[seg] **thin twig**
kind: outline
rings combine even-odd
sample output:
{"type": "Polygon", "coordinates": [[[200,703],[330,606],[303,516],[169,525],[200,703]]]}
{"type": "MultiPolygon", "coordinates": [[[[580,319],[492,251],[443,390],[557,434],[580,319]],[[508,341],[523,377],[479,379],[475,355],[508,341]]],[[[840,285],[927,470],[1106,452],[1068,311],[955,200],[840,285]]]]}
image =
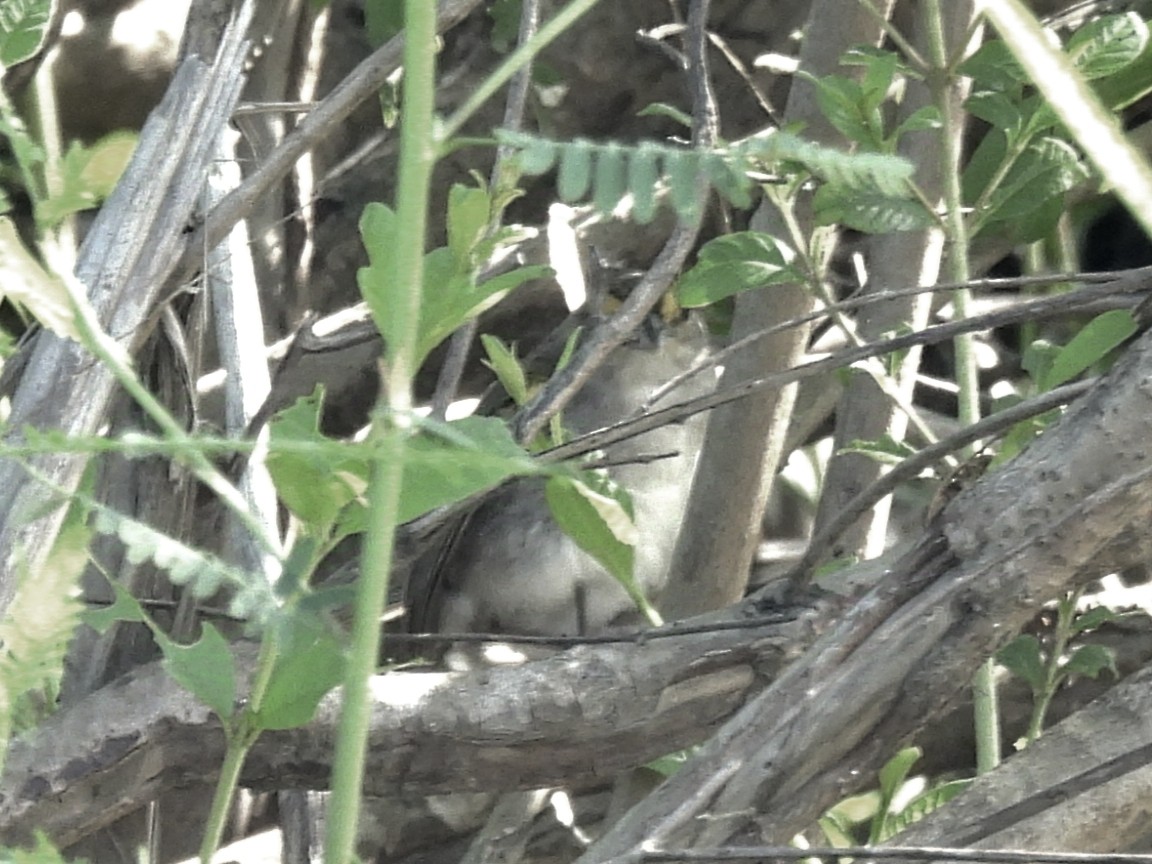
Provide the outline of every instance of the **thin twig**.
{"type": "MultiPolygon", "coordinates": [[[[535,398],[524,407],[513,421],[513,431],[519,441],[526,442],[535,438],[552,416],[565,407],[612,351],[636,329],[668,289],[682,268],[696,242],[702,224],[708,187],[707,178],[700,177],[697,184],[697,204],[691,218],[682,218],[656,259],[615,315],[592,332],[565,368],[554,376],[535,398]]],[[[693,88],[693,146],[699,150],[714,147],[718,137],[718,113],[708,71],[706,21],[708,4],[704,1],[702,12],[688,21],[689,67],[693,88]]]]}

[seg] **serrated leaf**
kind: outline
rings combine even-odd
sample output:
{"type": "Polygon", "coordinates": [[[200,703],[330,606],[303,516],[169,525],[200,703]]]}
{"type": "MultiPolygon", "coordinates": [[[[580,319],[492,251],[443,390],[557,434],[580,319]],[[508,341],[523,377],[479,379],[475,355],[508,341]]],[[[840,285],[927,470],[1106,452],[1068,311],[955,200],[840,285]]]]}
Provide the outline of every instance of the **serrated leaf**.
{"type": "Polygon", "coordinates": [[[1092,367],[1136,332],[1138,325],[1129,310],[1110,310],[1099,315],[1083,327],[1056,355],[1046,373],[1039,381],[1040,390],[1045,391],[1053,389],[1069,381],[1092,367]]]}
{"type": "Polygon", "coordinates": [[[521,285],[533,279],[547,278],[553,271],[545,265],[524,266],[478,283],[470,275],[457,273],[446,249],[436,249],[425,257],[425,284],[417,355],[418,363],[422,362],[431,351],[466,322],[480,315],[521,285]]]}
{"type": "Polygon", "coordinates": [[[1119,72],[1134,62],[1149,44],[1149,27],[1135,11],[1126,13],[1104,16],[1084,25],[1070,38],[1066,50],[1077,69],[1088,80],[1102,78],[1119,72]]]}
{"type": "Polygon", "coordinates": [[[817,223],[821,225],[842,225],[865,233],[880,234],[923,229],[937,224],[934,215],[927,210],[919,200],[902,195],[894,196],[878,191],[871,191],[848,188],[832,184],[820,188],[814,197],[813,206],[817,223]]]}
{"type": "Polygon", "coordinates": [[[234,663],[228,643],[211,623],[203,623],[200,640],[190,645],[180,645],[165,637],[161,632],[153,630],[164,656],[164,666],[178,683],[193,694],[223,719],[231,717],[234,712],[236,697],[236,687],[234,663]]]}
{"type": "Polygon", "coordinates": [[[1047,673],[1039,642],[1033,635],[1021,635],[1000,649],[995,656],[996,661],[1029,685],[1033,693],[1040,693],[1047,685],[1047,673]]]}
{"type": "Polygon", "coordinates": [[[121,176],[134,150],[138,136],[127,132],[117,132],[107,136],[90,146],[83,145],[79,142],[71,142],[59,165],[60,181],[60,192],[38,203],[36,209],[36,218],[41,225],[54,225],[73,213],[96,207],[109,195],[121,176]]]}

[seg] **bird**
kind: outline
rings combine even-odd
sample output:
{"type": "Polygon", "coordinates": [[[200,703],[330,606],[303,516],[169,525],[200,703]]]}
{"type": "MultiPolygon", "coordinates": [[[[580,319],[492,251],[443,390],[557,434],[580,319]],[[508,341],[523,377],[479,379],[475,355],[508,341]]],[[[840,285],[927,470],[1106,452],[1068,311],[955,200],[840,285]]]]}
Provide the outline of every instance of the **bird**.
{"type": "MultiPolygon", "coordinates": [[[[542,478],[519,478],[501,486],[461,520],[453,538],[421,573],[419,566],[409,581],[410,629],[442,633],[495,633],[552,636],[590,635],[643,623],[643,615],[618,581],[562,531],[549,513],[542,478]]],[[[631,494],[638,539],[635,549],[635,581],[656,608],[668,574],[705,429],[706,416],[698,415],[610,446],[605,453],[609,476],[631,494]]],[[[704,324],[692,315],[671,323],[654,314],[632,337],[615,350],[563,412],[564,427],[573,434],[585,433],[634,416],[657,388],[708,357],[712,342],[704,324]]],[[[691,378],[655,404],[657,408],[706,393],[715,387],[715,374],[710,369],[691,378]]]]}

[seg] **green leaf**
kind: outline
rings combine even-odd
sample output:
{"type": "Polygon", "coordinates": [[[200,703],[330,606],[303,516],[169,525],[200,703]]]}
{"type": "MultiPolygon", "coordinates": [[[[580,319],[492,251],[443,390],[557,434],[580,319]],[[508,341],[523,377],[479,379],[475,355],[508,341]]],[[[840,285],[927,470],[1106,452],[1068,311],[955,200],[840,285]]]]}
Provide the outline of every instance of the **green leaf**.
{"type": "Polygon", "coordinates": [[[647,224],[655,214],[657,203],[657,189],[660,177],[660,149],[654,145],[645,141],[635,152],[629,162],[628,186],[633,197],[632,214],[634,219],[641,224],[647,224]]]}
{"type": "Polygon", "coordinates": [[[322,698],[343,679],[346,659],[343,648],[337,638],[317,619],[298,610],[283,623],[284,633],[277,658],[263,700],[253,718],[255,728],[261,730],[278,730],[300,727],[310,722],[322,698]]]}
{"type": "Polygon", "coordinates": [[[1112,351],[1136,332],[1138,326],[1129,310],[1111,310],[1098,316],[1087,324],[1058,352],[1046,374],[1038,383],[1042,391],[1048,391],[1074,378],[1101,361],[1112,351]]]}
{"type": "Polygon", "coordinates": [[[77,141],[71,143],[59,166],[61,185],[60,192],[36,205],[36,218],[41,225],[55,225],[73,213],[97,207],[110,193],[119,179],[135,148],[137,135],[125,132],[118,132],[105,137],[88,148],[77,141]]]}
{"type": "Polygon", "coordinates": [[[678,123],[686,129],[691,129],[692,123],[691,115],[681,109],[663,102],[656,102],[647,105],[636,114],[640,117],[666,117],[678,123]]]}
{"type": "Polygon", "coordinates": [[[529,395],[526,375],[513,347],[506,346],[498,337],[483,333],[480,338],[487,355],[486,365],[493,370],[501,384],[517,406],[525,404],[529,395]]]}
{"type": "Polygon", "coordinates": [[[704,156],[702,168],[707,174],[715,190],[737,209],[748,209],[751,205],[751,181],[738,164],[734,164],[732,160],[716,153],[709,153],[704,156]]]}
{"type": "Polygon", "coordinates": [[[497,485],[512,476],[547,473],[548,469],[534,461],[514,440],[504,423],[495,418],[470,417],[447,424],[422,421],[423,432],[409,441],[405,457],[399,520],[403,522],[497,485]]]}
{"type": "Polygon", "coordinates": [[[867,456],[880,464],[894,465],[916,454],[916,450],[903,441],[897,441],[888,433],[878,439],[868,440],[857,439],[841,449],[839,453],[856,453],[867,456]]]}
{"type": "Polygon", "coordinates": [[[801,281],[802,276],[792,265],[795,254],[785,243],[767,234],[756,232],[740,232],[719,237],[707,243],[699,252],[697,264],[680,277],[677,287],[677,300],[684,308],[694,308],[708,305],[738,293],[775,284],[784,284],[801,281]]]}
{"type": "Polygon", "coordinates": [[[650,762],[645,766],[665,777],[670,777],[677,773],[698,750],[698,746],[668,754],[650,762]]]}
{"type": "Polygon", "coordinates": [[[538,265],[522,267],[476,284],[471,273],[460,273],[446,247],[431,251],[425,258],[423,303],[417,348],[417,363],[421,363],[433,349],[465,323],[478,316],[497,303],[513,290],[529,280],[549,277],[552,272],[548,266],[538,265]]]}
{"type": "Polygon", "coordinates": [[[0,6],[0,71],[29,59],[37,53],[45,37],[50,18],[51,8],[51,0],[5,0],[0,6]]]}
{"type": "Polygon", "coordinates": [[[901,750],[882,767],[878,776],[880,787],[880,805],[877,810],[877,818],[873,818],[870,828],[869,843],[874,844],[884,839],[885,828],[894,800],[907,778],[912,766],[923,756],[920,747],[909,747],[901,750]]]}
{"type": "Polygon", "coordinates": [[[1047,684],[1047,673],[1039,642],[1033,635],[1021,635],[1000,649],[995,656],[996,661],[1028,684],[1034,694],[1042,693],[1047,684]]]}
{"type": "Polygon", "coordinates": [[[988,40],[959,66],[960,74],[973,78],[978,85],[996,90],[1013,91],[1028,82],[1028,76],[1016,59],[1008,45],[1002,39],[988,40]]]}
{"type": "Polygon", "coordinates": [[[364,7],[365,30],[370,44],[373,48],[378,48],[403,30],[404,24],[403,0],[366,0],[364,7]]]}
{"type": "Polygon", "coordinates": [[[1076,616],[1072,623],[1072,631],[1077,634],[1091,631],[1104,624],[1118,619],[1120,614],[1105,606],[1096,606],[1076,616]]]}
{"type": "Polygon", "coordinates": [[[990,198],[987,210],[982,216],[984,224],[1017,220],[1042,206],[1052,198],[1062,194],[1088,178],[1090,174],[1071,145],[1060,139],[1049,136],[1034,141],[1016,160],[999,186],[990,198]]]}
{"type": "Polygon", "coordinates": [[[1149,27],[1135,11],[1121,14],[1104,16],[1088,23],[1082,27],[1070,38],[1066,50],[1079,72],[1088,80],[1106,77],[1120,71],[1135,62],[1149,44],[1149,27]]]}
{"type": "Polygon", "coordinates": [[[1001,90],[980,90],[972,94],[965,103],[966,110],[974,116],[990,124],[996,129],[1011,134],[1018,132],[1023,126],[1023,119],[1018,101],[1001,90]]]}
{"type": "Polygon", "coordinates": [[[519,36],[519,26],[521,15],[521,0],[493,0],[488,9],[488,15],[492,21],[492,27],[489,36],[490,43],[495,51],[500,54],[504,54],[510,51],[515,45],[519,36]]]}
{"type": "Polygon", "coordinates": [[[618,144],[611,143],[598,151],[593,184],[593,204],[600,212],[609,213],[619,205],[627,190],[627,150],[618,144]]]}
{"type": "Polygon", "coordinates": [[[560,150],[560,162],[557,180],[557,191],[562,201],[574,202],[583,198],[587,192],[591,181],[593,144],[583,139],[577,139],[568,143],[562,144],[560,150]]]}
{"type": "Polygon", "coordinates": [[[564,475],[553,476],[546,485],[546,498],[551,512],[557,523],[572,540],[606,569],[622,586],[636,605],[654,625],[660,623],[659,615],[645,597],[634,576],[635,547],[637,536],[630,498],[624,491],[600,476],[585,472],[580,479],[564,475]]]}
{"type": "Polygon", "coordinates": [[[1142,99],[1152,91],[1152,40],[1141,54],[1130,64],[1112,75],[1093,82],[1093,86],[1099,96],[1102,103],[1111,111],[1119,111],[1132,105],[1142,99]]]}
{"type": "Polygon", "coordinates": [[[196,597],[204,598],[216,592],[223,583],[238,590],[255,589],[266,602],[260,606],[263,610],[273,604],[269,589],[261,578],[254,577],[211,554],[185,544],[145,523],[122,515],[111,509],[92,502],[94,517],[91,524],[95,530],[118,538],[125,546],[125,560],[132,565],[148,560],[165,570],[173,583],[188,586],[196,597]]]}
{"type": "Polygon", "coordinates": [[[211,623],[203,623],[201,639],[190,645],[181,645],[174,642],[155,629],[155,635],[164,655],[164,665],[173,678],[224,719],[231,717],[234,711],[236,696],[235,673],[233,659],[228,643],[211,623]]]}
{"type": "Polygon", "coordinates": [[[1009,136],[1003,131],[993,128],[983,138],[974,151],[962,173],[961,182],[965,206],[972,206],[982,197],[995,176],[999,173],[1001,166],[1008,155],[1009,147],[1009,136]]]}
{"type": "Polygon", "coordinates": [[[359,227],[363,243],[369,257],[369,266],[360,268],[357,275],[360,290],[372,314],[374,322],[384,338],[386,346],[394,346],[409,335],[395,331],[390,311],[403,299],[403,286],[396,285],[394,251],[396,246],[397,222],[395,211],[383,204],[374,202],[366,205],[361,215],[359,227]]]}
{"type": "Polygon", "coordinates": [[[474,264],[473,258],[474,252],[486,234],[491,218],[491,199],[486,189],[457,183],[452,185],[449,192],[447,222],[448,245],[457,268],[463,271],[470,270],[474,264]]]}
{"type": "Polygon", "coordinates": [[[45,269],[24,245],[11,218],[0,216],[0,296],[7,296],[23,305],[45,328],[60,336],[80,341],[72,300],[62,279],[45,269]]]}
{"type": "MultiPolygon", "coordinates": [[[[458,257],[447,246],[430,251],[424,259],[421,314],[417,335],[417,366],[441,342],[465,322],[496,303],[511,290],[526,281],[547,275],[550,271],[544,266],[523,267],[476,285],[471,266],[462,267],[458,257]]],[[[385,340],[386,348],[399,344],[401,339],[411,339],[413,334],[397,332],[391,312],[403,299],[404,287],[395,283],[393,251],[397,234],[396,214],[385,205],[373,203],[366,206],[360,221],[360,229],[371,263],[358,271],[358,279],[361,291],[385,340]]],[[[478,221],[478,198],[464,194],[459,201],[456,240],[460,248],[478,242],[475,232],[478,221]]],[[[488,218],[485,206],[485,227],[488,218]]]]}
{"type": "Polygon", "coordinates": [[[1116,661],[1115,652],[1107,646],[1096,644],[1088,644],[1076,648],[1071,654],[1062,670],[1066,675],[1077,675],[1093,679],[1098,678],[1101,672],[1108,670],[1115,679],[1119,677],[1116,661]]]}
{"type": "Polygon", "coordinates": [[[834,75],[818,78],[810,76],[805,76],[816,88],[819,107],[826,118],[848,141],[858,144],[868,149],[877,149],[878,138],[869,124],[864,103],[865,95],[860,84],[851,79],[834,75]]]}
{"type": "Polygon", "coordinates": [[[942,119],[938,108],[934,106],[923,106],[901,122],[897,128],[895,134],[897,138],[907,132],[928,131],[940,130],[942,123],[942,119]]]}
{"type": "Polygon", "coordinates": [[[826,225],[839,224],[865,233],[880,234],[923,229],[937,224],[934,215],[927,210],[919,200],[904,195],[894,196],[878,191],[870,191],[848,188],[833,183],[820,188],[814,197],[813,206],[817,224],[826,225]]]}
{"type": "Polygon", "coordinates": [[[889,813],[884,820],[884,829],[877,842],[882,842],[901,832],[930,813],[940,808],[971,786],[972,779],[962,779],[936,784],[916,796],[898,813],[889,813]]]}
{"type": "Polygon", "coordinates": [[[671,200],[678,215],[683,219],[691,219],[696,212],[700,203],[697,196],[697,181],[700,164],[699,153],[687,150],[668,150],[664,157],[664,170],[668,181],[671,200]]]}
{"type": "Polygon", "coordinates": [[[504,130],[498,130],[496,134],[497,141],[503,145],[514,148],[518,151],[517,160],[521,171],[526,175],[533,176],[544,174],[551,169],[560,153],[560,145],[552,141],[521,133],[504,130]]]}
{"type": "Polygon", "coordinates": [[[878,776],[881,792],[884,799],[890,802],[906,780],[912,767],[924,755],[919,747],[908,747],[901,750],[886,763],[881,769],[878,776]]]}
{"type": "Polygon", "coordinates": [[[319,428],[322,405],[322,391],[318,388],[312,395],[300,399],[274,417],[269,424],[270,448],[267,465],[278,493],[284,503],[303,523],[308,534],[314,537],[326,537],[343,510],[350,506],[363,509],[368,505],[363,497],[367,488],[369,469],[368,459],[352,445],[334,446],[335,442],[323,435],[319,428]],[[314,444],[313,452],[295,445],[290,452],[281,448],[286,445],[314,444]]]}
{"type": "Polygon", "coordinates": [[[83,611],[81,617],[84,623],[91,627],[99,633],[104,634],[112,624],[121,621],[139,623],[145,622],[147,618],[140,603],[128,590],[118,583],[110,582],[109,584],[113,591],[114,600],[111,605],[101,608],[90,608],[83,611]]]}

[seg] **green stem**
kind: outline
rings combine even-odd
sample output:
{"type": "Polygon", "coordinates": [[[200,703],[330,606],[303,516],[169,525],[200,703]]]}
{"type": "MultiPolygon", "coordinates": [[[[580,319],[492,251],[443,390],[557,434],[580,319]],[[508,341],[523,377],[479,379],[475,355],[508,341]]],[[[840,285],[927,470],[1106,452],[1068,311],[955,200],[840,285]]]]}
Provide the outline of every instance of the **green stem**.
{"type": "Polygon", "coordinates": [[[485,79],[471,96],[453,115],[444,122],[437,136],[438,142],[446,142],[463,126],[472,115],[523,67],[532,61],[535,56],[596,4],[599,0],[573,0],[529,39],[518,47],[494,72],[485,79]]]}
{"type": "Polygon", "coordinates": [[[210,864],[220,844],[232,801],[238,786],[240,773],[247,754],[260,734],[250,719],[259,712],[280,652],[275,626],[265,632],[246,706],[238,717],[224,720],[227,739],[226,752],[216,786],[199,853],[202,864],[210,864]]]}
{"type": "MultiPolygon", "coordinates": [[[[928,77],[941,118],[941,155],[945,202],[946,243],[949,281],[965,285],[971,278],[969,261],[970,241],[964,214],[960,172],[962,131],[952,104],[952,90],[958,83],[952,72],[940,0],[928,0],[926,7],[927,21],[933,68],[928,77]]],[[[974,675],[973,690],[977,772],[984,773],[995,767],[1001,760],[998,701],[994,662],[990,657],[974,675]]],[[[978,373],[973,335],[965,334],[954,339],[959,419],[966,426],[978,422],[980,415],[978,373]]],[[[967,288],[959,288],[952,294],[956,319],[964,319],[970,316],[971,295],[967,288]]]]}
{"type": "Polygon", "coordinates": [[[1042,692],[1035,694],[1032,714],[1025,739],[1025,744],[1030,744],[1036,740],[1042,732],[1048,711],[1063,674],[1061,663],[1073,634],[1073,625],[1076,614],[1076,608],[1082,592],[1078,590],[1071,593],[1057,603],[1057,620],[1047,664],[1045,682],[1042,692]]]}
{"type": "Polygon", "coordinates": [[[231,732],[219,777],[216,785],[209,815],[199,852],[200,861],[204,864],[210,864],[221,842],[233,794],[237,788],[241,769],[252,742],[245,742],[240,735],[231,732]]]}
{"type": "Polygon", "coordinates": [[[435,90],[435,5],[424,0],[405,0],[404,84],[397,191],[397,245],[394,261],[396,283],[408,289],[390,311],[396,326],[393,332],[411,335],[387,346],[383,390],[388,404],[375,409],[369,439],[376,445],[368,494],[371,529],[366,536],[352,629],[351,645],[333,766],[332,791],[325,842],[325,861],[329,864],[347,864],[353,860],[369,731],[371,680],[377,666],[380,640],[379,622],[384,609],[400,504],[401,485],[407,442],[411,433],[412,380],[416,370],[416,332],[420,318],[428,195],[436,144],[432,131],[435,90]]]}

